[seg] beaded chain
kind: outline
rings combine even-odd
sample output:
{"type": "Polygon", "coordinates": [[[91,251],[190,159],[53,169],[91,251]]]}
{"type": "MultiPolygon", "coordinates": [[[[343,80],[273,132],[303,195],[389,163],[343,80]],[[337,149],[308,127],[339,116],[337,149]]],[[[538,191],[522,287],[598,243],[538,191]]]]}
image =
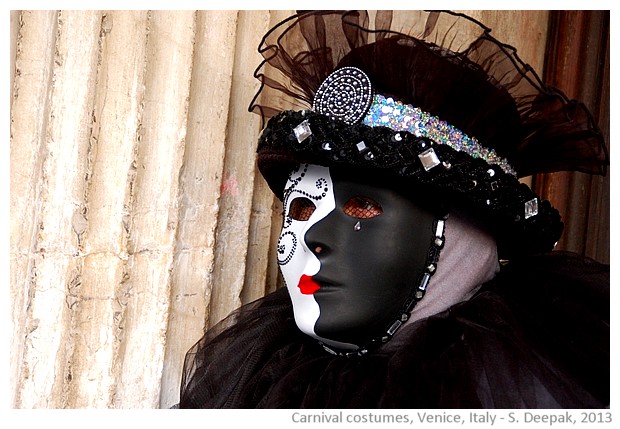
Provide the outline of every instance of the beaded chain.
{"type": "Polygon", "coordinates": [[[372,350],[389,341],[394,335],[410,317],[411,312],[417,303],[424,297],[432,275],[436,272],[441,250],[444,246],[445,242],[445,224],[448,214],[443,217],[435,220],[433,226],[434,232],[427,255],[425,266],[423,270],[418,277],[417,286],[412,292],[405,303],[400,315],[389,326],[384,334],[371,340],[365,345],[353,351],[344,351],[338,350],[319,341],[320,345],[331,354],[348,357],[359,356],[363,356],[372,350]]]}
{"type": "MultiPolygon", "coordinates": [[[[369,78],[360,70],[351,66],[334,71],[320,86],[315,96],[312,111],[285,111],[271,118],[258,140],[259,165],[290,163],[314,164],[326,166],[341,165],[390,171],[413,184],[429,186],[437,191],[461,200],[493,222],[500,255],[509,258],[513,254],[552,250],[563,228],[558,212],[546,201],[540,202],[538,196],[526,185],[519,182],[515,170],[492,150],[484,147],[474,138],[416,107],[373,93],[369,78]]],[[[323,348],[333,354],[343,356],[362,356],[388,341],[409,318],[414,307],[424,296],[432,275],[436,270],[440,252],[443,247],[446,217],[434,221],[435,234],[430,245],[425,267],[418,279],[417,285],[406,302],[400,315],[390,325],[382,335],[353,351],[337,350],[319,341],[323,348]]],[[[298,182],[293,181],[293,185],[286,189],[283,196],[285,204],[298,182]]],[[[307,194],[308,199],[323,198],[307,194]]],[[[293,250],[298,244],[293,236],[293,250]]]]}

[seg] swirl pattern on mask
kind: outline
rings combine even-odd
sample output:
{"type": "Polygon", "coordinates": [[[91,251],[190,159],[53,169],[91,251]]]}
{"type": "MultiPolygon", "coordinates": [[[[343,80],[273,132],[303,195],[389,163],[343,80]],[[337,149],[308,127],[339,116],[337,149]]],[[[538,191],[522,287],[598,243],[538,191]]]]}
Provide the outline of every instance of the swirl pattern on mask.
{"type": "Polygon", "coordinates": [[[290,262],[297,248],[298,242],[298,238],[295,232],[288,230],[292,224],[293,220],[288,214],[291,200],[297,196],[301,196],[309,199],[314,202],[319,201],[325,197],[329,190],[328,180],[320,176],[315,182],[316,191],[309,192],[308,190],[299,189],[299,184],[305,176],[308,169],[308,164],[298,166],[290,175],[287,186],[284,190],[283,203],[285,208],[283,228],[277,244],[277,260],[279,265],[284,265],[290,262]]]}

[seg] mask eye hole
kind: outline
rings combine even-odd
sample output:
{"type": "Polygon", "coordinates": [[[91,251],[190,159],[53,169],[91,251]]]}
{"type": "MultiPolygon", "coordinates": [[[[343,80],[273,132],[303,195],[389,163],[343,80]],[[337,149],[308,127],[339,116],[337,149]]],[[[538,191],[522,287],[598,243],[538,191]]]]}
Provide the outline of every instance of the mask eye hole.
{"type": "Polygon", "coordinates": [[[343,207],[343,212],[349,216],[359,219],[368,219],[373,218],[382,214],[383,210],[380,204],[371,198],[364,196],[354,196],[347,201],[343,207]]]}
{"type": "Polygon", "coordinates": [[[305,197],[297,197],[290,203],[288,215],[292,219],[300,221],[307,221],[315,210],[316,208],[315,204],[309,199],[305,197]]]}

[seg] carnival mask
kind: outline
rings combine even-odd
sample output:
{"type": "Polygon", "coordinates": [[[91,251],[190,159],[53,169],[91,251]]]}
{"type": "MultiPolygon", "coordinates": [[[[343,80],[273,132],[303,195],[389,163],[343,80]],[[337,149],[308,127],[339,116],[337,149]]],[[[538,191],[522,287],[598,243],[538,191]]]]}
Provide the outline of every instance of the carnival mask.
{"type": "Polygon", "coordinates": [[[377,175],[306,164],[291,173],[284,191],[284,223],[278,245],[278,262],[292,301],[296,323],[301,331],[329,346],[344,350],[357,349],[376,337],[382,335],[401,314],[404,306],[418,285],[418,279],[425,265],[429,251],[429,245],[435,237],[434,225],[435,215],[414,202],[411,196],[391,186],[377,175]]]}

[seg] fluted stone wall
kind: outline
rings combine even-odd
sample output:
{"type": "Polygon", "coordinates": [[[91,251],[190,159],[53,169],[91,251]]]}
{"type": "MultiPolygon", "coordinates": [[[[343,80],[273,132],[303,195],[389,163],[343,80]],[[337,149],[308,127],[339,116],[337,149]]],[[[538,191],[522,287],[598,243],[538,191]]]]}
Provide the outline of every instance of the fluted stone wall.
{"type": "MultiPolygon", "coordinates": [[[[255,148],[260,119],[246,109],[259,84],[251,75],[261,59],[256,48],[264,31],[288,15],[289,11],[81,11],[11,11],[10,209],[10,406],[17,408],[167,408],[177,402],[184,353],[205,330],[237,307],[277,288],[277,270],[273,248],[280,226],[280,208],[255,168],[255,148]]],[[[521,56],[540,68],[543,62],[547,13],[543,11],[476,11],[471,13],[494,29],[494,34],[518,47],[521,56]]]]}

